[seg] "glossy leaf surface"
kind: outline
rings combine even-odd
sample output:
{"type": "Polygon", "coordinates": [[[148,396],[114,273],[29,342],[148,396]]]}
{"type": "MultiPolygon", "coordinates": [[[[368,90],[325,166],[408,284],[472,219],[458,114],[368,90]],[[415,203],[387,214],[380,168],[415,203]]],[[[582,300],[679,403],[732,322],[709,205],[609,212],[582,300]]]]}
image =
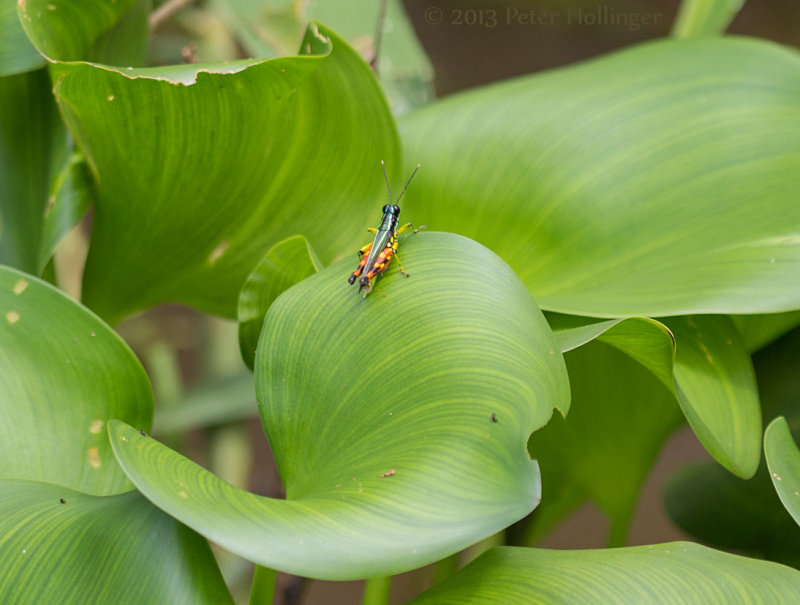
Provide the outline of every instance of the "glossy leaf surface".
{"type": "Polygon", "coordinates": [[[106,435],[106,424],[110,418],[123,418],[139,428],[149,430],[153,409],[153,396],[145,372],[133,353],[116,334],[96,316],[53,287],[29,275],[0,266],[0,453],[0,477],[47,482],[91,494],[108,495],[129,489],[130,483],[116,462],[106,435]]]}
{"type": "Polygon", "coordinates": [[[404,278],[394,264],[366,299],[346,282],[356,259],[334,264],[285,291],[268,310],[258,347],[255,370],[259,411],[286,488],[287,501],[270,500],[237,489],[123,423],[111,423],[110,434],[118,459],[139,489],[158,506],[221,545],[260,564],[307,576],[340,579],[387,575],[444,557],[493,533],[529,513],[539,501],[539,468],[528,456],[525,445],[529,434],[548,420],[555,405],[565,412],[569,405],[567,376],[550,330],[522,283],[496,255],[468,239],[450,234],[424,232],[401,240],[402,262],[412,277],[404,278]]]}
{"type": "Polygon", "coordinates": [[[113,322],[136,310],[167,301],[178,301],[230,317],[235,314],[238,294],[247,277],[272,245],[294,233],[306,234],[324,262],[357,247],[362,232],[386,198],[379,162],[384,159],[391,174],[401,171],[398,137],[385,101],[368,66],[332,32],[312,24],[303,44],[303,56],[215,65],[194,65],[119,71],[85,63],[60,63],[52,67],[57,97],[68,124],[102,185],[99,192],[83,289],[85,303],[113,322]]]}
{"type": "Polygon", "coordinates": [[[608,317],[682,315],[692,313],[767,313],[800,308],[800,208],[796,198],[800,183],[797,159],[800,155],[800,53],[762,41],[734,38],[657,41],[572,67],[518,79],[453,96],[404,117],[400,122],[408,163],[435,167],[421,171],[406,207],[429,225],[470,236],[496,251],[520,275],[543,309],[573,314],[608,317]]]}
{"type": "Polygon", "coordinates": [[[781,565],[735,556],[687,542],[614,549],[565,551],[502,547],[492,549],[464,568],[449,580],[435,587],[413,601],[414,605],[432,604],[545,603],[683,604],[688,602],[707,603],[754,603],[761,604],[791,602],[800,599],[800,572],[781,565]]]}

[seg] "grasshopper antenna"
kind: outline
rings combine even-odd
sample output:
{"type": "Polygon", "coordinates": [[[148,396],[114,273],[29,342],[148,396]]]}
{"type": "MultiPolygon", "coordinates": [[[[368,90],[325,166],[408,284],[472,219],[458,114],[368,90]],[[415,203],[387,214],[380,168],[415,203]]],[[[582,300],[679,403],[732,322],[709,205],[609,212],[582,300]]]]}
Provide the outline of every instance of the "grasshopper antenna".
{"type": "MultiPolygon", "coordinates": [[[[394,203],[399,205],[399,202],[409,185],[412,180],[419,169],[420,168],[420,164],[418,163],[415,168],[408,180],[400,195],[394,203]]],[[[385,170],[384,173],[385,175],[385,170]]]]}
{"type": "Polygon", "coordinates": [[[387,188],[389,196],[389,200],[392,204],[392,195],[389,183],[387,174],[386,172],[384,160],[381,160],[381,164],[383,173],[387,188]]]}

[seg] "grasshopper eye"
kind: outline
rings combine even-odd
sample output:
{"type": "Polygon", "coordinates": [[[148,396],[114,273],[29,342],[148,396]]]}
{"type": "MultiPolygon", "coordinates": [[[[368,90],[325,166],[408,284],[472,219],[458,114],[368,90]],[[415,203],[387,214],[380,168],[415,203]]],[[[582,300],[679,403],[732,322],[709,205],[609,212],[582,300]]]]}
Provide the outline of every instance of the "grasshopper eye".
{"type": "Polygon", "coordinates": [[[400,211],[400,209],[398,205],[393,205],[392,207],[393,213],[395,216],[399,215],[400,211]]]}
{"type": "Polygon", "coordinates": [[[392,210],[392,206],[388,204],[382,208],[383,213],[387,213],[391,211],[392,210]]]}

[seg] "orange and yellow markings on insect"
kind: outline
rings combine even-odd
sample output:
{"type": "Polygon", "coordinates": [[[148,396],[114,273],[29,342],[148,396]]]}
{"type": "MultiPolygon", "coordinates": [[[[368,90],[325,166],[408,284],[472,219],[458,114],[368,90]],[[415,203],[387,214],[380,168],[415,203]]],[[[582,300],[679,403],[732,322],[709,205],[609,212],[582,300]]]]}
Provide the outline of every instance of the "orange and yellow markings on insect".
{"type": "MultiPolygon", "coordinates": [[[[359,285],[359,293],[362,289],[367,288],[364,296],[368,295],[374,285],[374,280],[381,275],[387,269],[393,258],[396,258],[401,272],[406,277],[410,276],[403,267],[398,254],[398,235],[408,228],[413,228],[412,224],[408,223],[398,228],[398,220],[400,209],[397,204],[402,197],[411,181],[419,168],[419,163],[408,180],[397,201],[384,206],[382,222],[377,229],[371,228],[367,230],[375,235],[373,242],[367,244],[359,250],[360,261],[358,266],[347,281],[352,285],[360,275],[359,285]]],[[[390,201],[392,202],[392,197],[383,161],[381,161],[390,201]]],[[[412,233],[416,233],[421,229],[425,228],[424,224],[419,229],[415,229],[412,233]]]]}

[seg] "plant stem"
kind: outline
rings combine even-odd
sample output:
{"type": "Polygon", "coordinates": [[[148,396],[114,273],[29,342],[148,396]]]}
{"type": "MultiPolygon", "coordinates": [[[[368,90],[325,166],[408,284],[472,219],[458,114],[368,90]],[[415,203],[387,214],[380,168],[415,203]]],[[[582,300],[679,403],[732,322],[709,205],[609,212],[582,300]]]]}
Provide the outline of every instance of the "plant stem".
{"type": "Polygon", "coordinates": [[[366,579],[362,604],[364,605],[388,605],[391,591],[391,586],[392,576],[387,576],[378,578],[366,579]]]}
{"type": "Polygon", "coordinates": [[[252,605],[271,605],[273,602],[275,587],[275,583],[277,572],[272,569],[256,565],[254,571],[249,604],[252,605]]]}

